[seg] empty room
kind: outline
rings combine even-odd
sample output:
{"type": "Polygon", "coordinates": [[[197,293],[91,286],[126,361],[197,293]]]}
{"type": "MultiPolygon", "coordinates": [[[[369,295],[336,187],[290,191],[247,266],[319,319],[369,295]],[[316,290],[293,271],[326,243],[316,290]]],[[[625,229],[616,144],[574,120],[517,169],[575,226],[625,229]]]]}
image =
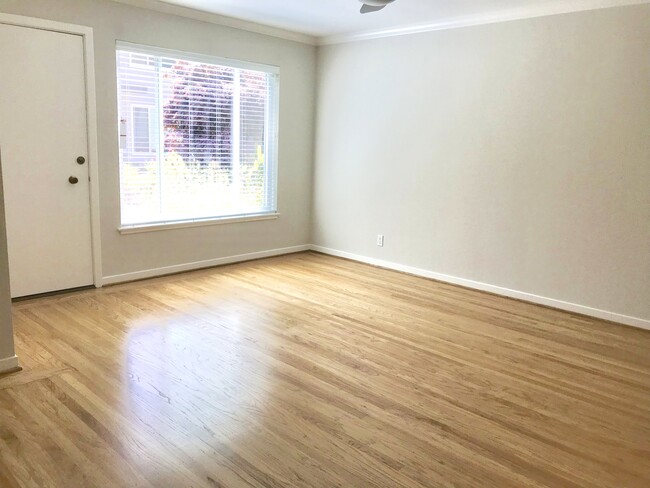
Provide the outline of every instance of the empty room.
{"type": "Polygon", "coordinates": [[[0,488],[650,488],[650,0],[0,0],[0,488]]]}

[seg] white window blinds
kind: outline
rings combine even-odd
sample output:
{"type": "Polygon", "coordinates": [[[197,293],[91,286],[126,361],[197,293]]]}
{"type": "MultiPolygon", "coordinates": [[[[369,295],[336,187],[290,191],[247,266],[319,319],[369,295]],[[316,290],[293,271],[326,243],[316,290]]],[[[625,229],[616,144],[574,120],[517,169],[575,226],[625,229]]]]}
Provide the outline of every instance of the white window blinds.
{"type": "Polygon", "coordinates": [[[118,42],[117,52],[118,101],[119,105],[121,219],[123,227],[149,225],[276,213],[276,197],[278,98],[278,68],[127,44],[118,42]]]}
{"type": "Polygon", "coordinates": [[[132,127],[131,131],[133,136],[133,152],[151,152],[151,146],[150,142],[151,138],[151,123],[148,107],[133,106],[132,111],[132,127]]]}

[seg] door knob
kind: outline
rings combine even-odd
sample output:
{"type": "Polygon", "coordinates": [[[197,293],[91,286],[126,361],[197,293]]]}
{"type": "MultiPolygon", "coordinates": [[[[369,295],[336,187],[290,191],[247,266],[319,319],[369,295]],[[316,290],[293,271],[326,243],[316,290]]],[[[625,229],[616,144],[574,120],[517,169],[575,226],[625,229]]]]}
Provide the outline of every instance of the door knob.
{"type": "Polygon", "coordinates": [[[73,184],[77,184],[79,180],[78,179],[78,178],[74,176],[70,176],[68,179],[69,183],[73,184]]]}

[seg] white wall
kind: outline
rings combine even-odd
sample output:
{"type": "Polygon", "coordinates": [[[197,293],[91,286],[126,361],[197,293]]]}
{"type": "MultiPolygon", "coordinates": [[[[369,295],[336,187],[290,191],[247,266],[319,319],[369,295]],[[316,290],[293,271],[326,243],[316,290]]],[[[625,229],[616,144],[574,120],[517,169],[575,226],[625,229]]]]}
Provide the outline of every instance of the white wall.
{"type": "Polygon", "coordinates": [[[587,12],[323,47],[319,52],[313,243],[320,246],[643,319],[650,320],[650,5],[587,12]],[[376,234],[386,234],[385,248],[376,247],[376,234]]]}
{"type": "Polygon", "coordinates": [[[109,276],[268,250],[307,244],[310,236],[316,53],[315,47],[308,45],[143,9],[105,0],[0,0],[0,12],[36,17],[93,27],[94,31],[97,95],[103,274],[109,276]],[[120,225],[115,41],[120,40],[280,66],[281,73],[278,206],[282,217],[275,220],[190,228],[121,236],[116,229],[120,225]]]}

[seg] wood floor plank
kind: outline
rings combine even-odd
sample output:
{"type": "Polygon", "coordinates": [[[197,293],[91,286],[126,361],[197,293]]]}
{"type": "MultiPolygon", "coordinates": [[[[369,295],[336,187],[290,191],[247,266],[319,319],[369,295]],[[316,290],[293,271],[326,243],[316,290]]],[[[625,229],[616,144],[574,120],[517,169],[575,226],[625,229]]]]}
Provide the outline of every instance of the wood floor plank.
{"type": "Polygon", "coordinates": [[[650,333],[615,324],[315,253],[304,253],[16,303],[14,309],[17,349],[24,371],[0,379],[0,487],[141,487],[316,488],[343,487],[648,488],[650,475],[650,333]]]}

